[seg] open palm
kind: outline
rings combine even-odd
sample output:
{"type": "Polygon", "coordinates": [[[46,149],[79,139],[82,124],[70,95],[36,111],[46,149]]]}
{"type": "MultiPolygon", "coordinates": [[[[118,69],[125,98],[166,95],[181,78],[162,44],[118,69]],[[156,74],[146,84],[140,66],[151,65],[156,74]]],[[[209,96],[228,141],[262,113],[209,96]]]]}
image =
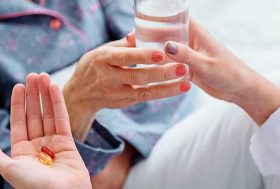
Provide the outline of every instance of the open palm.
{"type": "Polygon", "coordinates": [[[57,85],[51,85],[50,77],[46,74],[30,74],[27,78],[26,88],[19,84],[14,87],[11,104],[11,158],[0,152],[0,173],[13,187],[21,189],[46,188],[44,189],[59,188],[80,188],[84,189],[91,188],[91,185],[88,172],[76,148],[72,137],[68,115],[62,93],[57,85]],[[38,161],[37,155],[43,145],[56,154],[52,164],[48,166],[38,161]]]}

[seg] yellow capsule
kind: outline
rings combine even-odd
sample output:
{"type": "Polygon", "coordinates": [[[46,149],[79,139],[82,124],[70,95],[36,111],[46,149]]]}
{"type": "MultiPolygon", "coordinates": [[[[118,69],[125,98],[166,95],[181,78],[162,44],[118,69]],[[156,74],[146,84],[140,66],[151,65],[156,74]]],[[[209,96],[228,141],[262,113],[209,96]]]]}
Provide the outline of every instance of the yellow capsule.
{"type": "Polygon", "coordinates": [[[48,166],[49,164],[50,166],[53,162],[52,158],[48,155],[42,152],[39,152],[37,155],[38,160],[42,163],[48,166]]]}

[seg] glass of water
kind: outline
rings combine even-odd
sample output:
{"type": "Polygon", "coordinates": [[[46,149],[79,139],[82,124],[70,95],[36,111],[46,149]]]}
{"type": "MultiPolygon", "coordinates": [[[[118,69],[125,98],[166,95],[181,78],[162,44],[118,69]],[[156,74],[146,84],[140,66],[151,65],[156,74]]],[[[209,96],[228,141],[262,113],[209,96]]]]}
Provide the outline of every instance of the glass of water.
{"type": "Polygon", "coordinates": [[[188,0],[134,0],[135,21],[136,35],[136,46],[140,48],[154,48],[162,50],[165,43],[170,40],[188,45],[189,39],[189,33],[188,35],[189,27],[189,5],[188,0]]]}

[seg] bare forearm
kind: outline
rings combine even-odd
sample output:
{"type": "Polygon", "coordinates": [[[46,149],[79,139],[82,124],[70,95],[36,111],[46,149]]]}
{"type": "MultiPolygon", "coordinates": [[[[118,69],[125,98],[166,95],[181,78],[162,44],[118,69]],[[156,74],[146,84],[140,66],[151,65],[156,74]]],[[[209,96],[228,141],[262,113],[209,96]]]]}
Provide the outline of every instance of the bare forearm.
{"type": "Polygon", "coordinates": [[[81,142],[84,142],[91,128],[93,122],[95,118],[95,115],[86,115],[81,112],[82,111],[77,110],[76,111],[74,107],[72,108],[67,108],[69,109],[69,113],[71,126],[71,130],[73,135],[75,139],[81,142]]]}
{"type": "Polygon", "coordinates": [[[67,108],[69,115],[71,126],[71,130],[74,137],[76,139],[81,142],[84,142],[95,118],[96,111],[93,110],[89,111],[81,105],[83,104],[79,102],[78,97],[76,97],[77,93],[73,87],[71,87],[71,83],[68,83],[65,87],[63,91],[67,108]]]}
{"type": "Polygon", "coordinates": [[[123,186],[127,178],[129,171],[131,167],[131,163],[137,152],[132,146],[127,143],[126,142],[125,149],[121,154],[120,154],[114,157],[100,174],[91,178],[91,180],[93,188],[100,189],[119,189],[123,188],[123,186]]]}
{"type": "Polygon", "coordinates": [[[241,107],[255,120],[258,125],[262,125],[270,116],[276,109],[280,107],[280,89],[274,84],[268,80],[256,73],[252,73],[252,76],[247,78],[250,78],[250,81],[247,81],[248,85],[248,86],[245,91],[240,91],[240,93],[233,103],[235,103],[241,107]]]}

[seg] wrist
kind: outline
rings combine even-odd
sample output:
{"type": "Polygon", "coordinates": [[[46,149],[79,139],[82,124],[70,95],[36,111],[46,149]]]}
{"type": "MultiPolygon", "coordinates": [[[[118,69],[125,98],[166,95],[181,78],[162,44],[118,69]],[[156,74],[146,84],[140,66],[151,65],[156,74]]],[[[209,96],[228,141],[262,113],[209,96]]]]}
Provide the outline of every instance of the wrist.
{"type": "Polygon", "coordinates": [[[120,154],[116,156],[110,161],[108,163],[103,171],[99,174],[98,175],[91,178],[93,188],[104,188],[109,189],[114,188],[118,189],[123,188],[123,186],[127,178],[129,171],[131,167],[131,162],[137,153],[136,149],[133,148],[130,144],[126,143],[125,146],[125,150],[120,154]]]}
{"type": "Polygon", "coordinates": [[[243,89],[238,92],[234,101],[233,102],[245,110],[254,120],[258,125],[262,125],[270,116],[274,112],[280,107],[280,89],[274,84],[265,78],[258,74],[252,71],[252,73],[246,77],[251,79],[245,80],[243,89]]]}
{"type": "Polygon", "coordinates": [[[84,142],[90,129],[95,117],[95,114],[99,111],[87,108],[79,97],[79,93],[75,86],[75,84],[70,81],[65,85],[65,86],[63,90],[65,101],[69,115],[70,122],[71,126],[71,130],[74,137],[76,139],[81,142],[84,142]]]}

